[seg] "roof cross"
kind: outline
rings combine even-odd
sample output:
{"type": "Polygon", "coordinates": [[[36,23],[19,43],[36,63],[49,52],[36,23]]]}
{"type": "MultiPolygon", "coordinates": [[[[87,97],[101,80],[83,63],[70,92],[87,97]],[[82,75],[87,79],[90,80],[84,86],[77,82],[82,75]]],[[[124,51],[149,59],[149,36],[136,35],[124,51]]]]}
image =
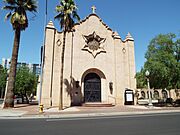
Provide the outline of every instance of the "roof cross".
{"type": "Polygon", "coordinates": [[[96,8],[94,5],[90,8],[92,8],[92,13],[95,14],[96,8]]]}

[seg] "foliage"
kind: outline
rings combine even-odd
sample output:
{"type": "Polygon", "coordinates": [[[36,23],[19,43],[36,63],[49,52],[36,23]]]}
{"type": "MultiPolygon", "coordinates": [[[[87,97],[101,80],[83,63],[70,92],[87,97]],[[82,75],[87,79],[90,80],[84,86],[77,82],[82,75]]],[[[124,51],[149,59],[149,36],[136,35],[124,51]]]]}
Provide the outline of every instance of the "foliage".
{"type": "Polygon", "coordinates": [[[4,0],[5,6],[2,8],[9,11],[11,11],[7,13],[5,17],[6,21],[8,19],[10,19],[12,25],[14,30],[16,30],[18,28],[21,30],[25,30],[28,26],[28,20],[26,11],[33,12],[38,12],[36,11],[37,7],[36,2],[35,0],[4,0]]]}
{"type": "Polygon", "coordinates": [[[150,74],[149,78],[150,80],[150,86],[156,89],[165,89],[165,88],[169,90],[171,89],[175,89],[180,88],[180,39],[177,39],[176,35],[171,33],[167,34],[160,34],[151,40],[150,45],[149,43],[148,49],[145,55],[145,57],[147,60],[144,65],[144,69],[141,72],[136,75],[141,77],[140,78],[138,81],[141,81],[142,77],[142,72],[146,72],[144,71],[149,70],[150,74]]]}
{"type": "Polygon", "coordinates": [[[37,86],[37,80],[38,82],[37,78],[38,79],[36,75],[32,72],[30,71],[28,67],[24,66],[23,66],[19,68],[18,68],[16,76],[15,89],[15,94],[28,95],[32,94],[30,93],[35,93],[37,86]]]}
{"type": "Polygon", "coordinates": [[[55,19],[58,19],[60,23],[61,29],[64,29],[64,31],[71,31],[72,27],[73,27],[75,22],[74,23],[74,19],[77,19],[79,22],[80,18],[77,13],[77,7],[74,2],[74,0],[61,0],[60,3],[61,4],[56,6],[56,12],[59,14],[55,16],[55,19]]]}
{"type": "Polygon", "coordinates": [[[3,68],[0,64],[0,90],[3,89],[5,89],[6,85],[7,77],[7,69],[3,68]]]}
{"type": "Polygon", "coordinates": [[[146,88],[147,86],[145,75],[144,71],[142,68],[141,71],[136,73],[137,87],[137,88],[142,89],[142,88],[146,88]]]}

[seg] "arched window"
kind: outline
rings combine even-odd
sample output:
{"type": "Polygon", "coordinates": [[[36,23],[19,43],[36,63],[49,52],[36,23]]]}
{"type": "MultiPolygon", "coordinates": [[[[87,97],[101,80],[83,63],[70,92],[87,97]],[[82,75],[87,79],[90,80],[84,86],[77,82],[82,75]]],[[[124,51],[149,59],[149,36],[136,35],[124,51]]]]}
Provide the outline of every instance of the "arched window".
{"type": "Polygon", "coordinates": [[[144,91],[141,91],[141,98],[144,99],[146,98],[145,93],[144,91]]]}
{"type": "Polygon", "coordinates": [[[153,98],[154,96],[154,99],[159,99],[159,93],[156,89],[154,92],[153,98]]]}
{"type": "Polygon", "coordinates": [[[166,90],[162,90],[162,98],[164,99],[168,98],[168,94],[166,90]]]}

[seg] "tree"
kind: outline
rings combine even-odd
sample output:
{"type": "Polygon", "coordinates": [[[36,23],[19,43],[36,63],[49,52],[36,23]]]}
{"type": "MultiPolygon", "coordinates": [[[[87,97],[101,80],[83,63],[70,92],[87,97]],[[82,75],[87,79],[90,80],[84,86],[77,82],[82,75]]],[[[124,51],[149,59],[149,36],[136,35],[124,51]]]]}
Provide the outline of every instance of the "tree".
{"type": "Polygon", "coordinates": [[[0,89],[1,91],[0,96],[1,94],[0,98],[3,98],[4,92],[6,86],[7,76],[7,69],[3,68],[0,64],[0,89]]]}
{"type": "Polygon", "coordinates": [[[145,55],[145,58],[147,59],[146,63],[145,61],[144,70],[147,70],[147,68],[150,72],[150,83],[151,87],[159,89],[165,89],[165,88],[169,90],[171,89],[175,89],[180,88],[180,62],[179,57],[180,53],[180,39],[177,39],[175,34],[170,33],[168,34],[160,34],[151,40],[150,45],[149,43],[148,49],[145,55]]]}
{"type": "Polygon", "coordinates": [[[23,66],[19,68],[18,67],[17,72],[15,85],[15,89],[14,93],[17,95],[20,95],[22,98],[22,102],[24,102],[24,97],[26,97],[26,101],[28,101],[28,98],[27,97],[31,95],[32,92],[34,94],[36,91],[38,81],[38,77],[32,72],[31,72],[29,68],[25,66],[23,66]]]}
{"type": "Polygon", "coordinates": [[[28,26],[28,24],[27,11],[32,12],[36,12],[37,7],[36,2],[35,0],[4,0],[5,7],[4,5],[3,9],[6,10],[10,11],[5,17],[6,20],[10,18],[10,21],[15,32],[13,50],[12,54],[10,70],[8,80],[7,87],[5,95],[5,99],[4,101],[3,108],[14,107],[14,99],[13,101],[14,94],[14,90],[16,73],[16,69],[18,57],[18,53],[19,49],[20,39],[21,31],[26,29],[28,26]]]}
{"type": "Polygon", "coordinates": [[[73,27],[75,22],[74,23],[74,19],[80,20],[80,18],[77,13],[77,8],[74,2],[74,0],[61,0],[59,5],[56,6],[56,12],[59,14],[55,16],[55,19],[58,19],[60,23],[60,26],[63,31],[63,43],[62,47],[61,62],[61,69],[60,86],[60,97],[59,106],[59,110],[62,110],[63,108],[63,102],[62,98],[63,90],[63,79],[64,63],[64,54],[65,50],[66,34],[67,32],[71,32],[71,31],[73,27]]]}
{"type": "Polygon", "coordinates": [[[136,74],[137,88],[142,89],[143,88],[147,88],[147,84],[145,76],[145,72],[143,68],[142,67],[141,71],[136,73],[136,74]]]}

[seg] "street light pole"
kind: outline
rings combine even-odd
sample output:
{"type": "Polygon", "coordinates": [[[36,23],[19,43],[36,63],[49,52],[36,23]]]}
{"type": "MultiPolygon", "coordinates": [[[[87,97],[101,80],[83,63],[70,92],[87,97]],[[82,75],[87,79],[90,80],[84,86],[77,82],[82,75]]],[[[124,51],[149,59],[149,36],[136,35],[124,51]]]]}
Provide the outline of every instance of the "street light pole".
{"type": "Polygon", "coordinates": [[[148,91],[149,98],[149,102],[148,106],[153,106],[151,96],[150,87],[149,78],[149,74],[150,74],[148,70],[147,70],[145,74],[146,74],[147,79],[148,91]]]}
{"type": "Polygon", "coordinates": [[[40,89],[38,103],[40,105],[42,105],[41,100],[42,102],[42,88],[43,76],[44,62],[45,47],[45,43],[46,33],[47,17],[47,8],[48,0],[46,0],[45,3],[45,12],[44,27],[44,36],[43,37],[44,39],[42,47],[41,62],[40,78],[40,89]]]}

